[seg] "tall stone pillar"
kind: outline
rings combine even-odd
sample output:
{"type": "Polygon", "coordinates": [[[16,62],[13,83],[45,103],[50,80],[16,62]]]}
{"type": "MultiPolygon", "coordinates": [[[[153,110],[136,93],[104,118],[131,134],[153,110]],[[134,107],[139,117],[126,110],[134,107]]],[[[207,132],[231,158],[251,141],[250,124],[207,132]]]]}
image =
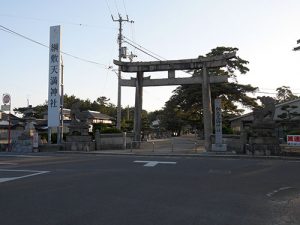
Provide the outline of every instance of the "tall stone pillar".
{"type": "MultiPolygon", "coordinates": [[[[136,85],[135,102],[134,121],[134,141],[141,141],[141,118],[142,110],[143,92],[143,72],[137,72],[136,85]]],[[[139,146],[139,143],[137,143],[137,146],[139,146]]]]}
{"type": "Polygon", "coordinates": [[[207,69],[205,64],[203,64],[203,78],[202,89],[203,107],[203,111],[204,131],[204,135],[205,141],[204,143],[206,152],[207,151],[211,151],[211,144],[212,124],[212,113],[211,98],[211,94],[210,85],[209,76],[207,72],[207,69]]]}

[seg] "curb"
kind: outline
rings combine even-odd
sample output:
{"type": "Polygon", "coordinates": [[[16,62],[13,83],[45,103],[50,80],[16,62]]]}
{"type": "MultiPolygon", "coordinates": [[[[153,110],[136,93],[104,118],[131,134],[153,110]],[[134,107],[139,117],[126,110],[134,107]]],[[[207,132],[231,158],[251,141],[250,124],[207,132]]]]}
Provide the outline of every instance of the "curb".
{"type": "Polygon", "coordinates": [[[156,157],[186,157],[197,158],[195,157],[202,158],[222,158],[243,159],[258,159],[263,160],[261,159],[268,160],[289,160],[300,161],[300,157],[282,156],[268,156],[246,155],[227,154],[213,153],[204,153],[200,154],[194,153],[189,154],[183,153],[143,153],[125,152],[121,153],[121,152],[98,152],[70,151],[58,151],[55,153],[68,154],[77,154],[92,155],[96,155],[117,156],[139,156],[144,157],[142,156],[151,157],[149,156],[156,157]]]}

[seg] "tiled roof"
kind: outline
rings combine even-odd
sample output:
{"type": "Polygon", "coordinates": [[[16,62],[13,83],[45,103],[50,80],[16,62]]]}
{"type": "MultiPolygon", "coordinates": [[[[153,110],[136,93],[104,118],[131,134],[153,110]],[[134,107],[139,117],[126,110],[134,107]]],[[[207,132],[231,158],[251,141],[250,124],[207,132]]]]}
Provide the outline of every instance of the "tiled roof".
{"type": "Polygon", "coordinates": [[[86,114],[88,118],[93,119],[108,120],[114,120],[116,119],[105,114],[95,111],[92,111],[89,110],[81,112],[86,114]]]}

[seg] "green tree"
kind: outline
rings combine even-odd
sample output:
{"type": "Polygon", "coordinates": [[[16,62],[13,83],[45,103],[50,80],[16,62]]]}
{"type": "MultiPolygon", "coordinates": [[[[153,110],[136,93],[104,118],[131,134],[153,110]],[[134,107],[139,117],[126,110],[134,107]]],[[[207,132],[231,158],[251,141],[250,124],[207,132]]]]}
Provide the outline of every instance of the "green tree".
{"type": "MultiPolygon", "coordinates": [[[[242,106],[250,109],[257,106],[256,99],[248,96],[248,93],[254,93],[258,89],[249,85],[238,84],[237,79],[237,75],[241,74],[245,74],[250,70],[247,66],[248,62],[237,55],[235,58],[228,60],[228,66],[220,68],[211,69],[208,71],[209,75],[217,75],[215,76],[223,75],[230,78],[232,82],[226,83],[211,84],[211,91],[212,101],[216,98],[222,98],[223,118],[229,118],[241,114],[244,110],[240,108],[242,106]]],[[[169,100],[165,105],[164,112],[164,124],[167,124],[169,129],[171,125],[172,127],[178,129],[187,123],[193,127],[198,126],[201,126],[203,112],[202,111],[203,107],[202,102],[202,92],[201,85],[194,85],[183,85],[174,90],[173,94],[169,100]]],[[[237,48],[227,47],[218,47],[212,50],[205,56],[215,56],[239,51],[237,48]]],[[[202,76],[202,69],[193,71],[193,76],[202,76]]]]}
{"type": "Polygon", "coordinates": [[[283,86],[279,87],[275,90],[277,91],[276,98],[277,103],[281,103],[297,99],[298,97],[299,99],[299,96],[294,95],[291,90],[289,86],[283,86]]]}
{"type": "Polygon", "coordinates": [[[80,102],[80,110],[82,111],[89,110],[101,112],[101,113],[106,114],[112,117],[115,117],[116,115],[116,106],[108,101],[110,101],[111,100],[104,96],[102,96],[98,97],[95,101],[92,102],[92,101],[88,99],[84,100],[80,99],[73,95],[69,96],[68,95],[64,95],[64,108],[68,108],[70,109],[75,102],[80,102]]]}
{"type": "Polygon", "coordinates": [[[14,108],[14,112],[19,114],[23,114],[24,117],[26,113],[29,113],[31,118],[32,117],[39,119],[43,119],[44,115],[48,108],[47,103],[46,101],[44,104],[38,105],[34,107],[30,106],[31,107],[24,107],[14,108]]]}

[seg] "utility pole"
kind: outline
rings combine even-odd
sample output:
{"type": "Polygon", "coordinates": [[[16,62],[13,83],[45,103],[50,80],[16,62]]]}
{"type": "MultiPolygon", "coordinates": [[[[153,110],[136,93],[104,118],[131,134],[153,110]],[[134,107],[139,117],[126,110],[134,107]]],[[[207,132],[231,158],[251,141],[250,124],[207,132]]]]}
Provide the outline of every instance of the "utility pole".
{"type": "MultiPolygon", "coordinates": [[[[135,23],[134,22],[133,20],[129,20],[128,16],[127,14],[126,19],[123,19],[121,15],[119,13],[119,18],[118,19],[114,19],[113,15],[111,15],[113,22],[118,22],[119,24],[118,45],[119,43],[119,54],[118,58],[120,62],[122,59],[122,57],[126,58],[126,53],[124,54],[122,54],[122,39],[123,39],[122,35],[123,27],[122,29],[123,22],[135,23]]],[[[119,66],[118,71],[118,93],[117,112],[117,129],[121,129],[121,83],[121,66],[119,66]]]]}

